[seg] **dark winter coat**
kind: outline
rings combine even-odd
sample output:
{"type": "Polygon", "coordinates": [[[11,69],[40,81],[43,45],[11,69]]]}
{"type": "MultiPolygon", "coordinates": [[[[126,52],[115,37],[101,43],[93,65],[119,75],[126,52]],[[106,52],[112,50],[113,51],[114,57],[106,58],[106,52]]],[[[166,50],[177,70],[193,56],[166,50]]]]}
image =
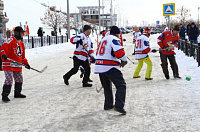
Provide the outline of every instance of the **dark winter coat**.
{"type": "Polygon", "coordinates": [[[180,38],[185,39],[185,34],[187,31],[187,30],[183,25],[180,29],[180,30],[179,34],[180,38]]]}
{"type": "Polygon", "coordinates": [[[39,28],[37,33],[39,37],[40,36],[43,36],[43,32],[41,28],[39,28]]]}
{"type": "Polygon", "coordinates": [[[197,40],[197,38],[199,35],[199,30],[196,26],[195,24],[196,23],[190,23],[192,24],[190,25],[195,25],[195,26],[193,29],[192,26],[190,28],[189,33],[188,31],[189,40],[197,40]]]}
{"type": "Polygon", "coordinates": [[[187,26],[187,36],[189,32],[189,30],[191,26],[189,23],[187,26]]]}

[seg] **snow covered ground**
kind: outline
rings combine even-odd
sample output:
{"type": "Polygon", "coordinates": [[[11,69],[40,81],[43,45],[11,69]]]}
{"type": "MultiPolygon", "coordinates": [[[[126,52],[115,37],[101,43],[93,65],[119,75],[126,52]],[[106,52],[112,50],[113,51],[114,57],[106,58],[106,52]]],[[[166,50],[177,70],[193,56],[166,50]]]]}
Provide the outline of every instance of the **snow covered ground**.
{"type": "MultiPolygon", "coordinates": [[[[153,63],[152,81],[145,81],[144,77],[146,68],[145,63],[140,74],[142,78],[133,79],[133,74],[137,64],[133,64],[129,61],[127,65],[122,70],[127,86],[127,91],[125,109],[127,111],[127,115],[123,116],[113,110],[105,111],[103,109],[104,97],[103,90],[99,93],[96,92],[96,87],[100,88],[101,86],[98,76],[93,73],[94,65],[91,65],[91,79],[93,79],[93,87],[89,88],[83,88],[80,77],[80,72],[70,78],[68,87],[64,83],[62,77],[65,73],[71,69],[73,65],[71,57],[75,48],[75,46],[69,43],[53,45],[52,46],[26,50],[26,56],[31,66],[37,69],[42,69],[46,64],[48,68],[45,72],[41,74],[31,70],[23,69],[24,82],[23,87],[23,93],[28,97],[25,99],[15,99],[13,96],[13,87],[10,96],[11,101],[8,103],[4,103],[0,101],[0,131],[4,132],[17,131],[24,132],[28,131],[41,132],[53,132],[57,131],[62,132],[79,132],[77,131],[98,132],[102,131],[109,132],[164,132],[195,132],[200,131],[200,83],[199,79],[200,67],[197,67],[197,62],[192,58],[187,57],[180,51],[176,50],[176,58],[179,68],[181,79],[174,79],[172,76],[172,72],[169,65],[170,77],[169,81],[165,79],[160,65],[159,53],[149,53],[150,57],[153,63]],[[191,81],[186,81],[185,77],[191,76],[191,81]]],[[[132,36],[131,34],[123,35],[127,40],[124,45],[125,50],[128,57],[135,61],[134,56],[131,55],[133,51],[132,36]]],[[[156,39],[157,35],[153,35],[150,40],[152,48],[157,48],[156,39]]],[[[4,79],[4,73],[0,71],[0,84],[3,85],[4,79]]],[[[115,93],[115,89],[113,85],[113,90],[115,93]]]]}

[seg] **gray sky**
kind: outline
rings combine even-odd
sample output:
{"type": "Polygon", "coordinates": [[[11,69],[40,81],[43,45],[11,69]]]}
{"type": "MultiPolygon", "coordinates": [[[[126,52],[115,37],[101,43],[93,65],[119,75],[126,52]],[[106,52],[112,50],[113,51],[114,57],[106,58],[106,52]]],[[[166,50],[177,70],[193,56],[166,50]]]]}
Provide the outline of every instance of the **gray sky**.
{"type": "MultiPolygon", "coordinates": [[[[121,17],[121,23],[118,24],[122,25],[122,26],[127,24],[127,20],[129,25],[142,25],[143,23],[148,24],[156,24],[156,21],[160,21],[161,23],[167,21],[164,19],[163,12],[163,4],[170,3],[175,3],[175,11],[182,6],[183,6],[188,9],[190,9],[191,17],[191,19],[197,20],[198,18],[198,7],[200,7],[200,1],[198,0],[191,0],[193,1],[187,0],[113,0],[113,12],[115,11],[116,15],[117,13],[120,19],[121,17]]],[[[70,10],[70,12],[78,12],[77,6],[98,6],[98,0],[69,0],[70,10]]],[[[60,8],[64,11],[66,11],[67,5],[67,0],[35,0],[42,3],[43,2],[50,5],[51,6],[55,5],[59,8],[60,8]]],[[[104,2],[104,6],[106,6],[105,12],[109,13],[110,5],[110,1],[112,0],[103,0],[104,2]]],[[[176,19],[176,14],[175,16],[171,16],[171,19],[176,19]]],[[[102,0],[100,0],[101,5],[102,4],[102,0]]],[[[200,9],[199,12],[200,14],[200,9]]]]}

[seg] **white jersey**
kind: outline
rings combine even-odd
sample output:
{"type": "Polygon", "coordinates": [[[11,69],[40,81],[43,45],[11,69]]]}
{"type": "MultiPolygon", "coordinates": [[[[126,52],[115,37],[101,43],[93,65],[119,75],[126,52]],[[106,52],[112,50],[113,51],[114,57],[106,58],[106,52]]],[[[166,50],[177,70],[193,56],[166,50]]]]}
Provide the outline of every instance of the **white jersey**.
{"type": "Polygon", "coordinates": [[[109,36],[110,35],[110,31],[107,31],[105,35],[105,36],[109,36]]]}
{"type": "Polygon", "coordinates": [[[165,27],[164,31],[168,31],[168,27],[165,27]]]}
{"type": "Polygon", "coordinates": [[[109,35],[109,36],[104,37],[99,44],[97,50],[95,65],[95,66],[94,70],[95,74],[103,73],[107,72],[113,68],[115,68],[119,70],[120,66],[120,60],[125,61],[127,61],[126,55],[125,54],[124,49],[121,45],[121,43],[120,39],[113,35],[109,35]]]}
{"type": "Polygon", "coordinates": [[[133,42],[135,42],[139,36],[141,36],[141,32],[136,32],[134,33],[133,42]]]}
{"type": "Polygon", "coordinates": [[[90,56],[93,56],[94,58],[93,44],[89,36],[87,36],[83,33],[82,33],[78,35],[73,38],[72,43],[75,44],[76,44],[76,48],[74,52],[74,56],[75,56],[80,60],[85,61],[87,60],[89,55],[88,54],[89,52],[90,56]],[[83,42],[83,45],[80,45],[78,42],[81,38],[83,42]],[[84,49],[85,46],[86,50],[84,49]],[[83,46],[84,44],[84,47],[83,46]]]}
{"type": "Polygon", "coordinates": [[[144,36],[146,35],[142,35],[138,37],[135,45],[135,59],[137,60],[142,59],[147,57],[149,52],[151,52],[150,45],[149,46],[149,41],[148,37],[144,36]]]}

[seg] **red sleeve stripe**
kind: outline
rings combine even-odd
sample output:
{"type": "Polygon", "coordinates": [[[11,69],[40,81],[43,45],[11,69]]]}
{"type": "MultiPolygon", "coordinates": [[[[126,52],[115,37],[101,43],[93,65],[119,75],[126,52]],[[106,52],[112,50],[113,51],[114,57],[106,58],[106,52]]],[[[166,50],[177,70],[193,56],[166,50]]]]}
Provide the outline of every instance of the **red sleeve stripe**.
{"type": "Polygon", "coordinates": [[[72,37],[70,40],[70,41],[73,45],[73,39],[76,37],[72,37]]]}
{"type": "Polygon", "coordinates": [[[124,49],[121,49],[119,50],[115,52],[114,51],[114,55],[118,58],[120,58],[124,56],[125,54],[124,49]]]}
{"type": "Polygon", "coordinates": [[[142,51],[135,51],[136,54],[145,54],[149,53],[150,49],[149,46],[148,48],[142,51]]]}
{"type": "Polygon", "coordinates": [[[118,65],[116,66],[120,65],[120,63],[115,61],[107,60],[97,60],[96,59],[95,64],[100,65],[118,65]]]}
{"type": "Polygon", "coordinates": [[[89,54],[94,53],[94,52],[95,51],[91,50],[90,49],[89,54]]]}
{"type": "Polygon", "coordinates": [[[149,53],[150,49],[149,47],[143,51],[143,54],[145,54],[149,53]]]}
{"type": "Polygon", "coordinates": [[[82,55],[86,57],[88,57],[88,54],[84,52],[79,52],[75,51],[74,54],[77,55],[82,55]]]}

